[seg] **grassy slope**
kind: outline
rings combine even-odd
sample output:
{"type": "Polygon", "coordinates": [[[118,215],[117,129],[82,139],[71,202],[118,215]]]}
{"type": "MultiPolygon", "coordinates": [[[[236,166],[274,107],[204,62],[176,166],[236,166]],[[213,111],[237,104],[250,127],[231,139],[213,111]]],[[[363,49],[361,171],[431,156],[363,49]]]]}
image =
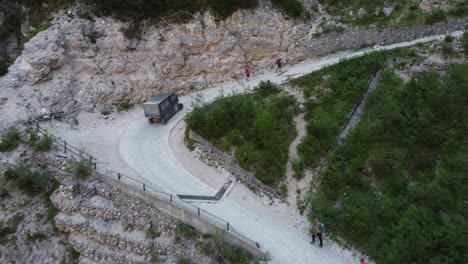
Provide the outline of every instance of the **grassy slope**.
{"type": "Polygon", "coordinates": [[[398,0],[394,1],[374,0],[351,0],[347,1],[327,0],[318,0],[332,16],[336,16],[341,23],[352,25],[366,26],[371,24],[381,26],[402,26],[422,24],[430,24],[447,19],[447,17],[459,17],[468,15],[468,4],[462,0],[444,1],[448,6],[448,10],[435,9],[430,12],[424,13],[419,7],[420,0],[398,0]],[[393,8],[393,12],[389,16],[385,16],[382,10],[384,7],[393,8]],[[360,17],[357,15],[359,8],[364,8],[367,13],[360,17]],[[349,14],[353,11],[353,15],[349,14]]]}
{"type": "MultiPolygon", "coordinates": [[[[327,170],[322,174],[320,190],[311,200],[313,211],[310,218],[319,217],[326,223],[330,231],[357,245],[379,263],[464,263],[468,257],[466,250],[468,243],[467,221],[468,211],[465,205],[468,189],[466,178],[468,152],[466,133],[468,126],[467,111],[468,64],[451,67],[445,75],[432,72],[423,73],[406,82],[397,77],[392,69],[386,69],[377,90],[369,97],[368,107],[358,127],[352,131],[344,143],[332,152],[327,170]]],[[[382,54],[375,54],[352,61],[343,62],[339,67],[333,66],[299,80],[295,84],[302,85],[307,93],[317,94],[308,107],[309,134],[316,147],[309,154],[318,159],[336,146],[333,142],[342,124],[355,102],[356,97],[362,89],[359,85],[351,86],[348,82],[359,83],[354,73],[345,70],[349,64],[355,69],[369,69],[373,58],[381,57],[381,64],[388,62],[396,68],[415,64],[420,58],[411,48],[382,54]],[[336,91],[322,88],[333,87],[330,82],[334,83],[336,91]],[[316,133],[326,130],[330,133],[316,133]]],[[[434,46],[445,54],[446,42],[434,46]]],[[[309,165],[314,163],[306,160],[309,165]]]]}
{"type": "Polygon", "coordinates": [[[259,180],[266,184],[273,185],[279,182],[283,177],[288,156],[288,148],[296,134],[293,118],[297,111],[295,99],[282,93],[280,88],[269,82],[264,82],[254,89],[254,93],[218,99],[215,103],[209,105],[195,107],[193,111],[187,115],[186,120],[189,127],[226,151],[234,150],[236,159],[244,169],[252,171],[259,180]]]}
{"type": "Polygon", "coordinates": [[[319,160],[331,149],[335,146],[337,142],[336,138],[339,133],[341,128],[358,99],[366,89],[370,76],[385,64],[388,58],[397,54],[410,60],[418,60],[418,55],[411,50],[405,50],[402,49],[390,52],[382,52],[370,54],[360,58],[348,60],[308,75],[293,81],[293,85],[300,87],[309,98],[306,103],[306,117],[308,134],[298,147],[298,151],[307,166],[317,165],[319,160]]]}

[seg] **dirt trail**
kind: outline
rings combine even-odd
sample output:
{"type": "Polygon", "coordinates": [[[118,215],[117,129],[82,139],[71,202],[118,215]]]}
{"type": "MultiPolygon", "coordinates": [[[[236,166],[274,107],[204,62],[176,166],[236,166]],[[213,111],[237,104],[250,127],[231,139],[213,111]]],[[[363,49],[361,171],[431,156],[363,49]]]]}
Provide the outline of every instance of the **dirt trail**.
{"type": "MultiPolygon", "coordinates": [[[[126,114],[122,115],[115,119],[102,119],[99,114],[91,114],[83,119],[78,128],[71,129],[65,125],[50,127],[52,133],[60,135],[68,141],[90,152],[104,163],[99,166],[106,166],[117,171],[122,171],[156,186],[162,186],[166,192],[182,194],[213,195],[228,175],[211,168],[203,167],[203,162],[190,153],[180,154],[187,150],[182,143],[176,125],[184,118],[184,112],[191,110],[192,95],[179,98],[185,106],[184,111],[176,114],[167,125],[150,125],[143,116],[142,109],[138,107],[126,114]],[[193,167],[201,169],[195,173],[193,167]]],[[[309,244],[310,238],[306,232],[307,224],[305,217],[297,214],[297,208],[283,203],[273,202],[252,192],[241,184],[236,184],[227,197],[217,204],[195,204],[205,210],[228,221],[237,230],[251,239],[259,242],[262,248],[271,253],[271,263],[324,263],[328,264],[341,263],[358,263],[358,257],[351,251],[341,249],[337,244],[327,241],[322,249],[309,244]]],[[[222,90],[226,96],[234,91],[244,91],[264,80],[280,83],[317,70],[346,58],[360,56],[369,51],[395,48],[444,38],[444,34],[384,47],[369,48],[361,51],[336,53],[320,59],[305,61],[291,67],[286,67],[287,72],[279,77],[273,72],[255,72],[249,82],[240,82],[234,81],[222,83],[200,92],[206,102],[213,101],[222,90]]],[[[454,33],[459,36],[462,31],[454,33]]]]}
{"type": "MultiPolygon", "coordinates": [[[[310,188],[310,182],[312,181],[313,175],[312,171],[308,169],[305,170],[303,178],[298,180],[298,179],[294,177],[295,173],[292,167],[292,162],[298,158],[297,146],[300,144],[303,139],[307,134],[306,122],[304,118],[305,117],[304,108],[305,99],[302,91],[291,87],[288,85],[284,85],[287,92],[295,97],[301,110],[301,112],[296,115],[294,119],[294,123],[296,127],[297,135],[289,147],[288,154],[289,152],[286,171],[286,183],[288,191],[288,195],[287,200],[289,204],[293,207],[298,208],[298,203],[303,199],[310,188]]],[[[303,217],[301,217],[301,221],[308,221],[303,217]]],[[[300,223],[303,225],[305,223],[300,223]]]]}

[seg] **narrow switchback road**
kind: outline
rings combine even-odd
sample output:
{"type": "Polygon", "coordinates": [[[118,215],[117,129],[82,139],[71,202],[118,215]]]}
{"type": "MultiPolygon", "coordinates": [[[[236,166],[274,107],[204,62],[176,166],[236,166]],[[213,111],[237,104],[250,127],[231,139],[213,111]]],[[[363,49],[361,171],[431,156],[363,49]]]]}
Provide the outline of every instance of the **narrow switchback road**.
{"type": "MultiPolygon", "coordinates": [[[[167,125],[149,124],[144,116],[141,108],[137,108],[116,121],[95,125],[85,131],[88,135],[73,139],[73,133],[69,131],[70,142],[74,142],[106,162],[105,166],[117,171],[122,170],[155,186],[162,186],[164,191],[176,194],[214,195],[220,187],[210,183],[210,177],[226,177],[221,175],[216,175],[216,171],[207,169],[203,180],[195,175],[203,173],[203,162],[195,158],[190,159],[190,153],[183,158],[179,155],[185,151],[183,144],[170,144],[179,133],[175,133],[174,128],[184,118],[185,112],[190,111],[194,95],[179,97],[185,109],[176,114],[167,125]],[[195,173],[194,167],[202,168],[195,173]]],[[[263,249],[271,254],[271,263],[290,263],[294,264],[309,263],[331,264],[346,263],[358,263],[359,256],[353,256],[353,252],[341,248],[330,241],[326,241],[323,249],[310,244],[310,238],[304,227],[298,228],[294,225],[299,221],[306,221],[306,217],[298,215],[297,208],[275,202],[271,206],[269,200],[255,194],[238,182],[228,195],[221,202],[212,204],[202,203],[196,205],[213,214],[227,221],[237,230],[251,239],[260,243],[263,249]]],[[[445,35],[439,35],[387,46],[370,48],[359,51],[336,53],[320,59],[305,61],[293,66],[286,66],[287,73],[277,76],[274,72],[254,73],[250,82],[240,81],[227,82],[204,90],[200,92],[206,102],[213,101],[222,91],[225,96],[235,91],[242,92],[264,80],[269,80],[276,83],[282,83],[338,62],[343,59],[360,56],[371,51],[384,50],[413,45],[420,42],[426,42],[438,39],[443,39],[445,35]]],[[[456,36],[461,35],[461,30],[451,34],[456,36]]],[[[217,180],[221,185],[223,181],[217,180]]]]}

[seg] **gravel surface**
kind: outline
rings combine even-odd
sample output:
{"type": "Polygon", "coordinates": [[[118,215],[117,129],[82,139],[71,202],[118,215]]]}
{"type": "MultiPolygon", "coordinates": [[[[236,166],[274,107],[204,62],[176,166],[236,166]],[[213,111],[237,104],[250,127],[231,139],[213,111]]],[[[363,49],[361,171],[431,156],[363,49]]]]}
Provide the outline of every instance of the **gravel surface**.
{"type": "MultiPolygon", "coordinates": [[[[180,96],[180,100],[184,105],[184,110],[178,113],[165,125],[148,123],[141,108],[137,107],[129,112],[113,114],[105,119],[98,114],[84,114],[79,117],[80,125],[71,130],[68,124],[48,125],[53,134],[63,137],[71,144],[80,146],[99,159],[98,167],[108,167],[157,186],[162,190],[175,194],[214,195],[227,177],[227,173],[220,173],[215,169],[211,168],[194,156],[187,152],[182,140],[170,136],[180,137],[181,133],[174,130],[187,111],[190,111],[194,95],[180,96]]],[[[271,254],[271,263],[358,263],[359,254],[349,250],[345,250],[327,240],[322,248],[309,244],[310,238],[306,231],[308,226],[306,218],[298,214],[297,208],[262,197],[252,192],[242,184],[237,183],[227,196],[221,202],[212,204],[202,203],[196,205],[211,213],[228,221],[237,230],[251,239],[260,243],[261,247],[271,254]]],[[[353,52],[336,53],[320,59],[305,61],[293,66],[286,65],[287,72],[279,76],[272,72],[254,73],[250,81],[232,81],[219,84],[200,92],[206,102],[213,101],[221,92],[225,95],[235,92],[242,92],[256,85],[262,80],[270,80],[276,83],[282,83],[286,81],[320,69],[325,66],[336,63],[343,59],[360,56],[369,51],[395,48],[444,38],[444,34],[383,47],[375,47],[353,52]]],[[[453,35],[461,35],[460,30],[453,35]]]]}

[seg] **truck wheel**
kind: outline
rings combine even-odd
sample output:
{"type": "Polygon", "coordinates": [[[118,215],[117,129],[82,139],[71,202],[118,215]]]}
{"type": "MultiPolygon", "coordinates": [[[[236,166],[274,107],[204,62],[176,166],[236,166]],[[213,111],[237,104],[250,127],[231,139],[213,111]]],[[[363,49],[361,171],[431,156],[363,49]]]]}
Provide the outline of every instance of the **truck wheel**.
{"type": "Polygon", "coordinates": [[[182,103],[178,103],[178,109],[179,111],[183,109],[183,104],[182,103]]]}
{"type": "Polygon", "coordinates": [[[168,119],[166,118],[164,118],[162,122],[165,126],[168,122],[168,119]]]}

